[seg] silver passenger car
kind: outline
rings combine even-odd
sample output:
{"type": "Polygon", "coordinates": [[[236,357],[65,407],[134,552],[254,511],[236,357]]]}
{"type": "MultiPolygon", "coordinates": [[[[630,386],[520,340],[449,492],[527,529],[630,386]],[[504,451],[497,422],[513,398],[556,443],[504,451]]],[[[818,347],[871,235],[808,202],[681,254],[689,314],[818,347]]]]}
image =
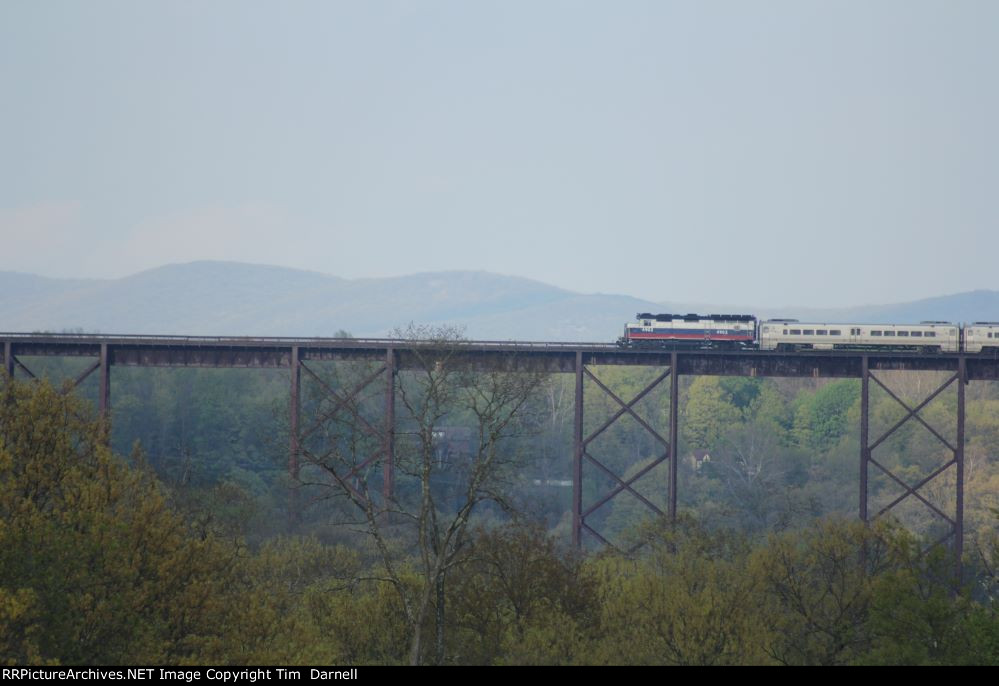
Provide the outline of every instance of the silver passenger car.
{"type": "Polygon", "coordinates": [[[766,320],[759,323],[759,341],[761,350],[794,351],[799,350],[884,350],[922,352],[958,352],[960,348],[960,330],[957,325],[945,322],[924,322],[918,325],[902,324],[861,324],[803,323],[796,320],[766,320]]]}
{"type": "Polygon", "coordinates": [[[999,351],[999,322],[976,322],[964,326],[964,350],[969,353],[976,353],[994,351],[999,351]]]}

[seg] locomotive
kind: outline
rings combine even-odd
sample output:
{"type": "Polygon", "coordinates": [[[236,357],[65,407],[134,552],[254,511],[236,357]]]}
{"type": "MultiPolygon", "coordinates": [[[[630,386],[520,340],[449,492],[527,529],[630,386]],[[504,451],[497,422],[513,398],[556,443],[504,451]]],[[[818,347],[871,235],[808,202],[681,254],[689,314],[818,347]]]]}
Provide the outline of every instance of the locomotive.
{"type": "Polygon", "coordinates": [[[978,322],[963,325],[940,321],[924,321],[918,324],[861,324],[803,323],[796,319],[760,319],[750,314],[662,314],[638,313],[635,321],[625,324],[624,335],[617,341],[621,347],[636,348],[759,350],[790,352],[805,350],[834,350],[948,353],[964,352],[968,353],[999,352],[999,322],[978,322]]]}

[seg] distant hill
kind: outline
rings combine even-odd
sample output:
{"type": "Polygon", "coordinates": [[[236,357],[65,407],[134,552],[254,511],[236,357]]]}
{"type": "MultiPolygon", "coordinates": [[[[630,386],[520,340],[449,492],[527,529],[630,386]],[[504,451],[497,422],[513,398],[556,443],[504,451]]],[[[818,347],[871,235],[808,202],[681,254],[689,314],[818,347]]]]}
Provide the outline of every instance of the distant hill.
{"type": "Polygon", "coordinates": [[[739,311],[771,316],[842,322],[908,322],[932,319],[955,321],[999,320],[999,291],[977,291],[901,304],[830,310],[712,307],[655,303],[624,295],[580,294],[528,279],[481,272],[437,272],[390,278],[348,280],[319,273],[271,266],[223,262],[196,262],[161,267],[116,280],[53,279],[15,272],[0,272],[0,331],[54,331],[73,330],[141,334],[329,336],[343,329],[357,336],[383,336],[410,323],[463,325],[467,336],[479,339],[510,340],[615,341],[624,323],[638,312],[739,311]]]}
{"type": "Polygon", "coordinates": [[[313,272],[269,266],[221,262],[197,262],[157,268],[117,280],[62,280],[12,272],[0,272],[0,331],[51,331],[74,330],[143,334],[328,336],[344,329],[356,336],[383,336],[410,323],[464,325],[468,337],[497,339],[608,340],[616,337],[625,320],[640,310],[658,307],[654,303],[625,296],[582,295],[531,280],[482,272],[438,272],[391,278],[348,280],[313,272]]]}

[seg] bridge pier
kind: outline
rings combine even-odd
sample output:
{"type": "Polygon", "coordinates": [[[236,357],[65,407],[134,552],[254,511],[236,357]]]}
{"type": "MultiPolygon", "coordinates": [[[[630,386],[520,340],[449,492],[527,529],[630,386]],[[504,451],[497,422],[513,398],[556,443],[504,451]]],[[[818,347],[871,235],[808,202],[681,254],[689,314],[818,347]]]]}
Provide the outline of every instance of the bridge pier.
{"type": "Polygon", "coordinates": [[[293,521],[298,520],[300,504],[298,483],[300,470],[299,465],[300,448],[299,441],[299,426],[301,406],[300,390],[301,384],[300,346],[292,346],[290,357],[289,429],[290,439],[288,462],[288,471],[291,482],[291,489],[289,501],[290,517],[293,521]]]}
{"type": "Polygon", "coordinates": [[[395,388],[397,369],[394,349],[390,347],[386,349],[386,361],[385,366],[386,384],[384,434],[383,497],[386,503],[393,499],[395,490],[395,388]]]}
{"type": "MultiPolygon", "coordinates": [[[[100,352],[98,369],[99,375],[99,411],[102,418],[106,419],[110,419],[110,374],[111,362],[107,343],[102,343],[100,347],[100,352]]],[[[81,377],[75,385],[78,385],[82,379],[81,377]]],[[[110,443],[110,435],[108,439],[110,443]]]]}
{"type": "Polygon", "coordinates": [[[965,388],[969,381],[966,360],[963,356],[958,359],[956,372],[929,393],[923,400],[913,407],[904,401],[871,371],[869,356],[863,355],[861,363],[860,469],[859,516],[862,521],[869,522],[894,510],[902,503],[913,499],[917,500],[948,525],[948,531],[921,552],[925,554],[935,547],[953,539],[951,547],[955,558],[954,577],[958,585],[962,577],[964,501],[964,444],[965,422],[965,388]],[[873,451],[910,421],[916,421],[926,428],[951,454],[952,458],[915,484],[910,484],[873,457],[873,451]],[[918,414],[956,381],[957,386],[956,421],[956,437],[954,445],[918,414]],[[874,441],[870,442],[870,402],[871,380],[906,411],[906,415],[874,441]],[[871,516],[869,510],[871,465],[905,491],[871,516]],[[955,472],[953,517],[944,512],[919,491],[933,482],[944,479],[952,466],[955,472]]]}
{"type": "Polygon", "coordinates": [[[678,474],[677,464],[678,426],[678,411],[679,405],[678,388],[679,382],[678,359],[677,353],[674,351],[671,356],[669,427],[670,431],[669,446],[669,479],[668,483],[669,495],[669,513],[671,520],[675,520],[677,512],[678,474]]]}
{"type": "Polygon", "coordinates": [[[578,548],[582,545],[583,512],[582,507],[582,474],[583,452],[583,416],[584,408],[582,351],[577,351],[575,357],[574,429],[573,472],[573,530],[572,537],[573,545],[578,548]]]}
{"type": "Polygon", "coordinates": [[[628,492],[659,516],[667,516],[659,507],[633,488],[634,483],[665,461],[670,461],[666,498],[668,516],[675,520],[677,489],[676,446],[678,407],[678,357],[676,351],[668,358],[671,366],[647,385],[628,403],[623,400],[590,371],[584,363],[582,352],[576,354],[573,486],[573,545],[582,547],[582,535],[585,531],[606,545],[612,545],[607,539],[586,522],[586,518],[619,495],[628,492]],[[626,481],[589,452],[588,445],[624,415],[630,415],[663,446],[664,452],[626,481]],[[669,440],[665,438],[634,411],[634,406],[662,383],[670,376],[669,440]],[[584,377],[588,377],[593,383],[620,406],[619,410],[588,436],[584,436],[584,377]],[[591,464],[617,484],[588,507],[583,508],[583,462],[591,464]]]}

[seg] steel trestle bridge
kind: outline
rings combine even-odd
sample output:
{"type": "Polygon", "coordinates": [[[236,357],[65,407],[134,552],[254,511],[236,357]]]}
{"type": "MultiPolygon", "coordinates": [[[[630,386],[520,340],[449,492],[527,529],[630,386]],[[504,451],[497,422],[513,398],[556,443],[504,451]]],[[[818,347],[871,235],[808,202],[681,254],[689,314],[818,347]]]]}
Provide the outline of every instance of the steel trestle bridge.
{"type": "Polygon", "coordinates": [[[910,499],[919,501],[947,524],[948,531],[935,545],[950,542],[959,570],[963,545],[965,387],[971,380],[999,380],[999,354],[911,353],[868,351],[728,351],[686,348],[633,350],[606,343],[485,341],[420,341],[374,338],[209,337],[122,335],[0,333],[3,368],[8,376],[35,377],[21,358],[36,356],[83,357],[94,359],[75,380],[74,387],[95,373],[99,379],[99,410],[106,415],[111,408],[111,367],[279,368],[289,370],[289,414],[291,433],[288,467],[293,480],[299,473],[300,398],[303,372],[345,404],[380,378],[384,388],[384,415],[379,430],[383,448],[376,457],[382,457],[385,496],[391,495],[394,484],[394,422],[397,373],[419,367],[418,353],[445,346],[450,358],[477,370],[536,371],[571,374],[575,376],[573,451],[573,542],[581,546],[585,533],[605,543],[606,539],[587,523],[587,517],[616,496],[628,492],[658,514],[675,518],[677,503],[678,380],[680,375],[834,378],[861,378],[859,481],[859,518],[868,522],[910,499]],[[923,424],[952,457],[920,482],[911,485],[871,456],[874,450],[909,421],[923,424]],[[634,418],[663,448],[655,462],[626,480],[609,469],[589,451],[591,442],[625,414],[634,418]],[[660,368],[662,372],[632,399],[621,399],[590,370],[600,365],[634,365],[660,368]],[[376,370],[361,387],[339,392],[330,388],[308,365],[309,361],[375,361],[376,370]],[[909,405],[878,377],[878,371],[946,372],[946,380],[917,404],[909,405]],[[956,439],[952,443],[919,415],[920,411],[953,384],[957,386],[956,439]],[[880,387],[902,407],[906,415],[883,435],[870,436],[870,393],[872,385],[880,387]],[[633,406],[659,386],[668,384],[670,394],[668,433],[663,436],[638,415],[633,406]],[[584,379],[588,379],[620,408],[593,433],[584,434],[584,379]],[[669,464],[667,507],[665,512],[636,491],[633,483],[659,463],[669,464]],[[904,493],[878,512],[868,511],[869,477],[873,467],[903,489],[904,493]],[[584,509],[583,464],[592,464],[617,485],[584,509]],[[926,485],[954,472],[953,515],[944,512],[921,493],[926,485]]]}

